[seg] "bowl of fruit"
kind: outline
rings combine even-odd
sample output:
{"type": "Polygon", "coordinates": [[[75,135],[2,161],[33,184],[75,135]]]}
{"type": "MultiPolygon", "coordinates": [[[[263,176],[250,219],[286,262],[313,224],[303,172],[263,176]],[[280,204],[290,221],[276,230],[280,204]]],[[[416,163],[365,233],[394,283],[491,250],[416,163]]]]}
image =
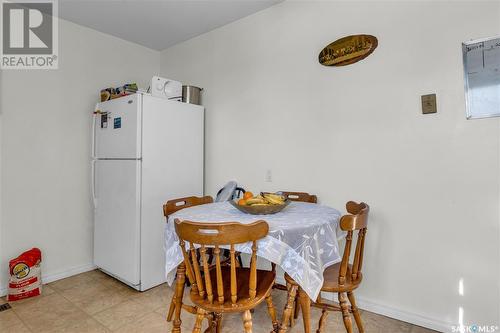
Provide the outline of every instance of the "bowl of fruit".
{"type": "Polygon", "coordinates": [[[279,194],[273,193],[262,192],[258,195],[254,196],[251,192],[247,191],[242,199],[239,199],[235,201],[229,201],[233,206],[244,213],[256,215],[261,215],[274,214],[279,212],[283,209],[288,205],[290,201],[283,196],[279,194]]]}

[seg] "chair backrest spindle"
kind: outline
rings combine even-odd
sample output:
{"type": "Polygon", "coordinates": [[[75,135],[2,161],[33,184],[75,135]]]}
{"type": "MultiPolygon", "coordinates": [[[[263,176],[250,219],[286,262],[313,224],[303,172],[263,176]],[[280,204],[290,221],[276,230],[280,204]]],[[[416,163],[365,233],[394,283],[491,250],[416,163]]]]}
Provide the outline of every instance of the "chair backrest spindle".
{"type": "Polygon", "coordinates": [[[237,301],[237,289],[236,268],[237,264],[236,262],[234,244],[231,244],[230,251],[230,256],[231,276],[230,282],[231,296],[231,300],[234,305],[237,301]]]}
{"type": "Polygon", "coordinates": [[[351,248],[352,240],[352,231],[348,231],[346,237],[346,241],[343,256],[339,273],[339,284],[342,285],[345,283],[346,279],[346,275],[348,267],[351,248]]]}
{"type": "Polygon", "coordinates": [[[252,245],[252,251],[250,267],[249,288],[249,295],[250,299],[254,299],[256,295],[256,283],[257,279],[256,272],[256,263],[257,257],[256,259],[257,245],[255,240],[252,245]]]}
{"type": "Polygon", "coordinates": [[[192,286],[193,287],[191,287],[194,292],[198,292],[197,283],[195,278],[194,275],[193,267],[189,259],[189,255],[187,251],[186,252],[185,244],[184,240],[181,239],[179,244],[180,244],[181,249],[186,267],[186,270],[188,278],[192,286]]]}
{"type": "Polygon", "coordinates": [[[191,259],[192,265],[194,269],[195,278],[198,289],[199,295],[203,298],[205,294],[204,287],[199,266],[199,260],[198,260],[196,251],[194,246],[190,241],[190,247],[191,259]]]}
{"type": "Polygon", "coordinates": [[[207,294],[207,298],[210,303],[213,303],[213,295],[211,279],[210,274],[209,267],[206,254],[206,249],[204,245],[201,245],[200,254],[202,258],[203,270],[204,274],[205,284],[207,294]]]}
{"type": "Polygon", "coordinates": [[[220,249],[218,245],[215,246],[214,254],[216,258],[216,270],[217,286],[218,300],[219,304],[223,304],[224,302],[224,290],[222,277],[222,273],[220,257],[220,249]]]}

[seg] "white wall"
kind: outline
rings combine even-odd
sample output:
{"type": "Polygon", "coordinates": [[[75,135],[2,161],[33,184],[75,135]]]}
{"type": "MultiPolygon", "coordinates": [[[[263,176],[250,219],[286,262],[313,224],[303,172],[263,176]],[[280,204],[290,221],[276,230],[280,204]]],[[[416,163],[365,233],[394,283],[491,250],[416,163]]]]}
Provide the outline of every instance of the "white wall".
{"type": "Polygon", "coordinates": [[[500,325],[499,282],[499,119],[465,121],[461,47],[461,41],[500,34],[500,2],[296,2],[288,1],[163,51],[161,57],[161,75],[203,87],[206,110],[206,190],[211,195],[228,179],[236,179],[250,190],[302,190],[318,194],[322,203],[340,208],[350,199],[368,201],[372,209],[366,252],[365,279],[358,295],[365,308],[445,331],[459,322],[459,307],[464,311],[463,324],[500,325]],[[322,48],[335,39],[355,33],[368,33],[379,37],[379,47],[370,57],[359,63],[341,68],[327,68],[318,64],[317,57],[322,48]],[[439,111],[434,115],[421,115],[420,94],[437,93],[439,111]],[[273,171],[273,183],[265,183],[266,168],[273,171]],[[458,287],[463,278],[464,296],[459,296],[458,287]]]}
{"type": "Polygon", "coordinates": [[[111,86],[118,86],[128,82],[136,82],[144,87],[153,75],[159,72],[159,52],[64,21],[59,22],[59,70],[2,71],[0,97],[1,123],[1,184],[2,208],[0,218],[0,292],[5,292],[8,276],[8,259],[16,256],[22,251],[36,246],[41,248],[43,255],[43,273],[47,281],[93,268],[93,213],[90,197],[90,168],[91,114],[98,99],[100,89],[111,86]]]}

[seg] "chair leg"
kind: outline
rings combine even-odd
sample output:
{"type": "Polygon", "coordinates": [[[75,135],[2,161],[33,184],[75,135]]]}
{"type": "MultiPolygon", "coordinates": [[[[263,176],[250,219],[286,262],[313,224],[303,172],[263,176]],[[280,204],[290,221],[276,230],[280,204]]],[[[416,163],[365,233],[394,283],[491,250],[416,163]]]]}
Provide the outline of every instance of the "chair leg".
{"type": "MultiPolygon", "coordinates": [[[[298,312],[300,308],[299,299],[299,293],[297,292],[295,299],[293,303],[292,311],[293,315],[290,316],[290,318],[289,322],[290,328],[293,328],[295,325],[295,321],[298,317],[298,312]]],[[[287,290],[291,289],[290,288],[290,284],[287,284],[287,290]]]]}
{"type": "Polygon", "coordinates": [[[323,333],[323,329],[326,322],[327,317],[328,313],[326,306],[325,308],[323,308],[321,317],[320,317],[318,329],[317,329],[316,333],[323,333]]]}
{"type": "Polygon", "coordinates": [[[348,305],[345,293],[338,293],[338,297],[343,317],[344,324],[346,329],[348,333],[353,333],[352,323],[351,318],[349,312],[349,305],[348,305]]]}
{"type": "Polygon", "coordinates": [[[291,316],[290,321],[290,325],[292,328],[295,324],[295,320],[298,318],[300,309],[300,305],[299,294],[297,294],[295,298],[293,309],[293,316],[291,316]]]}
{"type": "Polygon", "coordinates": [[[292,328],[295,326],[295,319],[296,319],[294,315],[297,310],[298,307],[300,307],[299,303],[298,305],[298,300],[297,296],[295,298],[294,302],[292,306],[292,316],[291,314],[290,319],[289,323],[291,329],[292,328]]]}
{"type": "Polygon", "coordinates": [[[303,317],[304,331],[306,333],[310,333],[310,329],[311,325],[310,323],[311,315],[311,301],[308,295],[301,289],[299,289],[299,296],[300,306],[302,310],[303,317]]]}
{"type": "Polygon", "coordinates": [[[215,333],[215,317],[214,313],[208,313],[204,316],[207,320],[208,326],[204,333],[215,333]]]}
{"type": "Polygon", "coordinates": [[[288,294],[288,298],[287,303],[285,307],[282,319],[282,323],[280,328],[279,333],[286,333],[288,326],[289,321],[292,314],[293,302],[294,302],[297,291],[298,286],[294,284],[292,284],[289,289],[288,294]]]}
{"type": "Polygon", "coordinates": [[[172,320],[172,318],[175,310],[176,300],[175,291],[173,296],[171,300],[170,305],[167,316],[167,322],[173,321],[172,320]]]}
{"type": "MultiPolygon", "coordinates": [[[[296,306],[294,310],[295,310],[294,313],[294,319],[297,319],[299,315],[299,313],[300,307],[298,306],[296,306]]],[[[299,297],[297,294],[295,302],[297,305],[299,302],[299,297]]]]}
{"type": "Polygon", "coordinates": [[[252,333],[252,318],[250,310],[246,310],[243,314],[243,320],[245,333],[252,333]]]}
{"type": "Polygon", "coordinates": [[[220,313],[216,313],[214,314],[216,323],[216,328],[215,332],[217,333],[221,333],[222,331],[222,314],[220,313]]]}
{"type": "Polygon", "coordinates": [[[177,272],[177,280],[175,294],[175,316],[173,322],[172,333],[181,333],[181,324],[182,322],[180,317],[182,308],[182,297],[184,293],[185,279],[185,275],[186,267],[183,261],[178,267],[177,272]]]}
{"type": "Polygon", "coordinates": [[[278,330],[278,321],[277,321],[275,308],[273,304],[272,299],[271,293],[269,293],[269,294],[266,298],[267,305],[269,314],[271,318],[273,327],[273,332],[277,332],[278,330]]]}
{"type": "Polygon", "coordinates": [[[203,320],[205,317],[206,311],[200,308],[198,308],[197,311],[196,319],[194,327],[192,331],[192,333],[200,333],[201,331],[202,324],[203,320]]]}
{"type": "Polygon", "coordinates": [[[364,333],[364,328],[359,310],[356,304],[354,294],[351,290],[351,292],[347,292],[347,295],[349,300],[351,304],[351,307],[356,324],[358,328],[359,333],[364,333]]]}

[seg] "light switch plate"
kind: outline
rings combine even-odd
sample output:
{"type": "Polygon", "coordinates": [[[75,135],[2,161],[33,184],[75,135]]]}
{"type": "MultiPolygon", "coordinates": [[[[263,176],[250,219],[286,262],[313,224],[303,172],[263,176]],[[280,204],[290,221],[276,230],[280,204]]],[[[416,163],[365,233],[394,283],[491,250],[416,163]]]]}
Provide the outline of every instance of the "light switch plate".
{"type": "Polygon", "coordinates": [[[437,109],[436,94],[429,94],[427,95],[422,95],[421,97],[422,109],[422,113],[425,114],[437,113],[437,109]]]}

